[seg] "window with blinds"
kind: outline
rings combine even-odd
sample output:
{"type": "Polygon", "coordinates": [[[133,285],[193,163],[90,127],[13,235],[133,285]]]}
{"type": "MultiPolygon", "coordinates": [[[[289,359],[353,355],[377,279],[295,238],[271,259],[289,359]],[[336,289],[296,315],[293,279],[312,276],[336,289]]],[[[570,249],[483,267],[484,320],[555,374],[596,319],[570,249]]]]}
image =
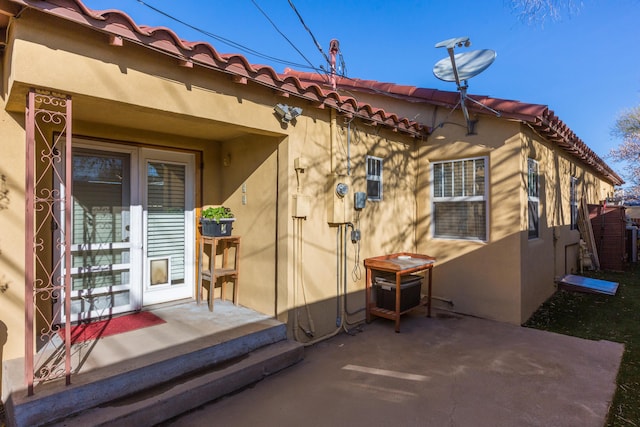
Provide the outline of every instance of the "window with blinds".
{"type": "Polygon", "coordinates": [[[186,167],[182,165],[159,162],[147,162],[147,202],[148,206],[147,219],[147,256],[153,263],[154,277],[150,277],[151,286],[168,284],[163,280],[157,279],[164,274],[170,275],[168,283],[175,285],[185,283],[185,181],[186,167]],[[155,271],[165,264],[169,267],[155,275],[155,271]],[[166,258],[167,263],[160,262],[166,258]]]}
{"type": "Polygon", "coordinates": [[[539,181],[538,162],[530,158],[528,160],[528,177],[527,181],[528,203],[528,237],[531,239],[539,237],[539,181]]]}
{"type": "Polygon", "coordinates": [[[487,203],[486,174],[487,158],[473,158],[461,160],[432,163],[433,201],[433,223],[434,237],[443,238],[460,239],[487,240],[487,203]]]}
{"type": "Polygon", "coordinates": [[[382,200],[382,182],[383,160],[384,159],[372,156],[366,156],[367,167],[366,169],[367,191],[367,200],[378,201],[382,200]]]}

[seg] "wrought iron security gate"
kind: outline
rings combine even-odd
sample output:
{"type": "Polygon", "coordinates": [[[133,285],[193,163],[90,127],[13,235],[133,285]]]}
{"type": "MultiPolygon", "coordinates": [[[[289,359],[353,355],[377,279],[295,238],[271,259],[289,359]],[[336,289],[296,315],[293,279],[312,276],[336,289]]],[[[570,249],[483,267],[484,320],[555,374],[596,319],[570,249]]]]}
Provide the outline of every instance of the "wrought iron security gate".
{"type": "Polygon", "coordinates": [[[71,383],[71,332],[69,315],[65,317],[64,332],[61,337],[61,326],[55,323],[55,318],[60,318],[59,313],[52,313],[54,309],[70,311],[70,284],[71,258],[70,253],[71,205],[72,107],[72,97],[31,89],[27,95],[26,106],[26,124],[25,249],[25,379],[29,395],[33,394],[35,384],[54,379],[65,377],[67,385],[71,383]],[[54,259],[50,254],[56,250],[65,255],[54,259]],[[64,297],[63,304],[53,305],[54,300],[64,297]],[[64,233],[52,233],[52,230],[64,230],[64,233]],[[56,263],[65,262],[64,268],[56,263]],[[56,181],[63,185],[57,186],[56,181]]]}

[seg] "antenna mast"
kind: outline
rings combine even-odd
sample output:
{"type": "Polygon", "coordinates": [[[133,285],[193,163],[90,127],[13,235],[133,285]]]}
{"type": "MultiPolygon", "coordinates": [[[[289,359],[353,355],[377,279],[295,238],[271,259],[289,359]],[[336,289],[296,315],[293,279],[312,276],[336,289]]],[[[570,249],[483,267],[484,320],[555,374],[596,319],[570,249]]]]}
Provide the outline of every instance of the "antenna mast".
{"type": "Polygon", "coordinates": [[[472,98],[467,97],[468,79],[481,73],[492,64],[496,57],[496,52],[488,49],[467,52],[454,55],[454,47],[469,47],[471,44],[469,37],[462,37],[445,40],[436,44],[435,48],[446,47],[450,58],[445,58],[437,62],[433,69],[434,75],[441,80],[446,81],[455,82],[460,93],[460,99],[453,109],[460,105],[467,125],[468,134],[474,134],[475,126],[477,120],[471,120],[467,108],[465,101],[468,100],[475,103],[481,107],[491,111],[499,117],[500,113],[493,109],[479,102],[472,98]]]}
{"type": "Polygon", "coordinates": [[[339,41],[336,39],[332,39],[330,42],[330,50],[329,48],[331,61],[330,67],[331,65],[330,80],[334,92],[337,88],[336,69],[336,56],[339,51],[339,41]]]}

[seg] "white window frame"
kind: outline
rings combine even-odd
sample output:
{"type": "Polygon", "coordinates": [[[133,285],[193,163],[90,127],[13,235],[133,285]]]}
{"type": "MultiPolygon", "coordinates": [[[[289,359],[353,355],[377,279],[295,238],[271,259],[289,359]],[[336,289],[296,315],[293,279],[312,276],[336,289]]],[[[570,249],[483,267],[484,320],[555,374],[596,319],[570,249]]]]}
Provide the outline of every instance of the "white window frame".
{"type": "MultiPolygon", "coordinates": [[[[141,236],[142,232],[139,227],[131,227],[131,233],[127,242],[105,244],[103,250],[130,248],[130,258],[128,264],[111,264],[112,271],[129,270],[129,283],[125,285],[110,286],[110,292],[128,291],[130,296],[130,303],[110,308],[113,314],[139,309],[142,305],[142,288],[133,284],[140,282],[141,273],[140,265],[142,254],[141,236]]],[[[129,156],[129,184],[128,188],[130,199],[129,225],[134,224],[141,220],[142,216],[138,195],[135,190],[139,184],[139,179],[134,167],[138,160],[138,152],[137,148],[121,144],[114,144],[73,137],[73,150],[85,149],[111,153],[125,154],[129,156]]],[[[56,303],[55,314],[55,323],[64,323],[66,315],[72,315],[72,321],[94,318],[103,315],[103,310],[84,311],[77,313],[64,313],[64,298],[62,294],[56,303]]],[[[58,277],[64,277],[65,273],[64,253],[55,249],[54,254],[55,259],[54,264],[59,266],[58,277]]],[[[58,176],[65,176],[59,172],[54,176],[55,184],[61,194],[65,194],[64,182],[59,181],[58,176]]],[[[56,240],[62,241],[61,235],[64,236],[66,223],[62,220],[60,229],[55,231],[56,240]]],[[[81,298],[85,290],[73,290],[70,298],[81,298]]],[[[64,216],[63,208],[56,206],[54,215],[64,216]]],[[[71,244],[71,252],[83,249],[81,245],[71,244]]],[[[77,267],[71,269],[71,274],[77,274],[82,269],[77,267]]],[[[102,289],[95,288],[89,292],[97,293],[102,289]]],[[[58,165],[64,172],[64,161],[58,165]]],[[[64,150],[61,154],[61,159],[65,159],[64,150]]],[[[100,249],[99,243],[95,248],[100,249]]]]}
{"type": "Polygon", "coordinates": [[[578,201],[577,194],[578,180],[575,176],[571,176],[570,181],[570,229],[575,231],[578,227],[578,201]]]}
{"type": "MultiPolygon", "coordinates": [[[[143,305],[146,306],[154,304],[172,301],[184,298],[191,298],[195,295],[193,285],[196,275],[194,264],[188,261],[195,259],[195,184],[193,171],[195,170],[195,156],[191,153],[180,153],[157,149],[147,148],[141,148],[140,153],[139,168],[142,179],[141,185],[143,189],[141,191],[143,211],[143,241],[145,245],[144,253],[145,261],[143,276],[143,305]],[[184,258],[185,260],[184,283],[151,286],[149,257],[147,252],[149,245],[149,226],[148,191],[144,190],[148,184],[146,171],[149,163],[156,162],[174,164],[186,167],[185,184],[185,204],[187,208],[185,212],[185,242],[192,242],[185,246],[184,258]]],[[[166,254],[153,259],[167,258],[166,254]]]]}
{"type": "Polygon", "coordinates": [[[540,181],[539,162],[532,158],[528,158],[527,163],[527,208],[528,239],[535,239],[539,238],[540,232],[540,199],[539,195],[540,191],[540,181]],[[531,228],[531,214],[532,216],[531,207],[534,204],[536,208],[535,214],[535,218],[537,222],[537,228],[531,228]],[[534,166],[534,170],[532,175],[532,166],[534,166]]]}
{"type": "Polygon", "coordinates": [[[366,170],[367,192],[367,199],[370,201],[382,201],[383,197],[383,158],[367,155],[366,158],[366,170]],[[369,187],[370,183],[376,183],[378,190],[378,196],[371,196],[369,193],[369,187]],[[377,163],[377,170],[372,171],[370,166],[372,162],[377,163]]]}
{"type": "MultiPolygon", "coordinates": [[[[451,160],[431,162],[431,183],[432,214],[433,220],[431,224],[431,236],[436,239],[457,240],[468,240],[472,241],[485,242],[489,241],[490,235],[490,227],[489,182],[489,158],[484,156],[451,160]],[[484,202],[485,210],[484,239],[476,237],[453,236],[437,235],[436,233],[435,212],[437,203],[445,203],[448,202],[484,202]],[[456,196],[445,196],[442,194],[436,194],[436,170],[436,165],[452,164],[451,171],[454,174],[455,168],[452,166],[456,163],[460,163],[464,166],[464,162],[482,160],[484,163],[484,180],[482,190],[482,194],[472,194],[463,194],[456,196]]],[[[451,178],[452,192],[454,192],[455,179],[451,178]]],[[[475,182],[476,174],[476,170],[474,167],[473,176],[475,182]]],[[[464,183],[462,186],[462,193],[464,193],[464,183]]],[[[444,172],[444,166],[441,171],[444,172]]],[[[464,172],[462,179],[464,180],[464,172]]],[[[444,188],[444,183],[441,188],[444,188]]]]}

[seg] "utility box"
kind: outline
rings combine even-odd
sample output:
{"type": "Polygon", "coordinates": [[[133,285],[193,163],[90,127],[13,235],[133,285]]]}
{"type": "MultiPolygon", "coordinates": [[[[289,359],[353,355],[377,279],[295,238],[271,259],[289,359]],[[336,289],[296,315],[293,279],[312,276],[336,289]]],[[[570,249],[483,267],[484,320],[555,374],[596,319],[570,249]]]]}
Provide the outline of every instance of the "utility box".
{"type": "Polygon", "coordinates": [[[327,222],[331,224],[344,224],[350,222],[349,214],[352,210],[353,196],[353,191],[351,187],[351,177],[343,175],[330,175],[328,181],[328,188],[326,193],[327,213],[327,222]]]}
{"type": "Polygon", "coordinates": [[[296,218],[305,218],[309,216],[310,210],[309,196],[302,194],[294,194],[292,201],[292,216],[296,218]]]}

